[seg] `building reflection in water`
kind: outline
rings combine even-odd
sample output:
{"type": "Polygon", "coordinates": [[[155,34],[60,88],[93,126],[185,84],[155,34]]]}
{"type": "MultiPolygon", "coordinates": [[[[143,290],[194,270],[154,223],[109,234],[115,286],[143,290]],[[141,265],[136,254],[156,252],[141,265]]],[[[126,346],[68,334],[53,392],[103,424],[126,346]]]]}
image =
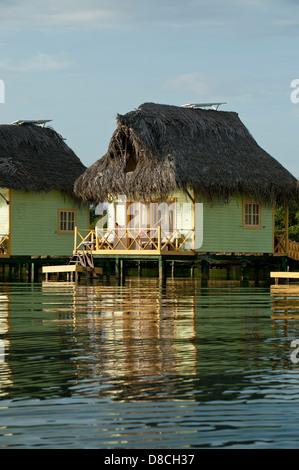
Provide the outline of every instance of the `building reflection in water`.
{"type": "MultiPolygon", "coordinates": [[[[196,396],[206,388],[209,394],[214,381],[217,385],[214,387],[215,395],[220,395],[228,387],[227,382],[231,380],[233,389],[236,381],[240,386],[242,373],[225,379],[226,371],[253,365],[265,351],[262,339],[265,334],[260,316],[260,307],[258,299],[256,309],[252,308],[242,290],[232,282],[223,284],[210,282],[209,285],[183,280],[176,282],[168,281],[167,286],[160,286],[155,279],[135,279],[127,282],[126,286],[102,285],[73,285],[73,308],[70,317],[61,311],[58,323],[62,335],[67,337],[66,332],[72,330],[73,342],[78,348],[73,357],[77,385],[85,377],[89,383],[98,381],[99,396],[114,395],[119,399],[154,399],[159,396],[168,399],[196,396]]],[[[49,283],[44,285],[45,292],[49,295],[51,291],[61,287],[61,282],[57,285],[49,283]]],[[[250,293],[250,301],[255,302],[254,296],[250,293]]]]}
{"type": "Polygon", "coordinates": [[[205,284],[195,279],[167,280],[167,284],[162,286],[156,279],[132,278],[123,286],[111,283],[79,283],[47,282],[25,286],[4,287],[0,301],[0,331],[7,343],[8,360],[0,364],[2,392],[16,398],[24,396],[41,397],[71,396],[75,394],[96,397],[112,397],[118,400],[193,399],[223,399],[223,394],[230,390],[237,394],[250,383],[250,379],[245,378],[244,371],[264,368],[265,360],[271,368],[292,367],[291,361],[285,361],[285,351],[277,351],[278,344],[287,343],[283,339],[289,332],[282,329],[282,324],[271,320],[270,290],[241,288],[239,283],[230,282],[205,284]]]}
{"type": "MultiPolygon", "coordinates": [[[[162,288],[157,287],[155,280],[143,280],[137,285],[123,287],[116,293],[114,288],[99,286],[87,287],[78,285],[75,291],[73,308],[74,320],[73,327],[75,332],[78,328],[82,331],[82,320],[87,318],[88,340],[89,338],[88,352],[94,360],[89,365],[93,377],[100,377],[104,380],[109,378],[112,385],[120,396],[154,395],[158,393],[164,393],[168,397],[176,393],[173,382],[164,378],[196,375],[196,348],[193,342],[195,335],[195,307],[194,296],[188,295],[183,310],[181,292],[172,292],[171,296],[162,288]],[[180,302],[180,312],[178,316],[178,306],[180,302]],[[81,317],[84,312],[86,317],[81,317]]],[[[82,364],[79,358],[78,364],[82,364]]]]}
{"type": "Polygon", "coordinates": [[[12,377],[11,370],[9,364],[7,360],[7,353],[10,347],[10,342],[7,335],[9,328],[9,318],[10,306],[9,297],[8,293],[0,293],[0,337],[1,345],[0,368],[0,398],[4,398],[8,394],[8,390],[12,384],[12,377]]]}

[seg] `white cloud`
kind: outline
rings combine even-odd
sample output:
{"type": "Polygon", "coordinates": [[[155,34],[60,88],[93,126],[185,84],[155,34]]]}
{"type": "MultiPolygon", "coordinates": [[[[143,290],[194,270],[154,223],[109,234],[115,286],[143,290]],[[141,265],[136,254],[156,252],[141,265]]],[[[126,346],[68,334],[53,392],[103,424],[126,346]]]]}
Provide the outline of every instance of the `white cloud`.
{"type": "Polygon", "coordinates": [[[78,10],[80,11],[68,12],[63,12],[36,15],[36,19],[45,23],[57,25],[61,24],[68,25],[85,24],[87,21],[89,24],[100,24],[104,25],[114,19],[114,15],[111,11],[99,10],[78,10]]]}
{"type": "Polygon", "coordinates": [[[289,19],[282,19],[274,20],[273,23],[274,26],[287,26],[285,27],[292,26],[298,26],[299,22],[299,18],[293,19],[295,18],[291,18],[289,19]]]}
{"type": "Polygon", "coordinates": [[[163,0],[99,0],[0,0],[0,32],[12,32],[26,29],[42,31],[46,30],[123,29],[141,29],[147,26],[165,28],[205,28],[213,34],[213,28],[226,28],[239,34],[245,32],[254,35],[257,30],[262,34],[273,28],[281,30],[280,20],[286,17],[286,23],[294,17],[298,11],[295,1],[288,0],[285,6],[282,0],[228,0],[224,2],[220,0],[163,0]]]}
{"type": "MultiPolygon", "coordinates": [[[[177,90],[190,96],[195,100],[206,102],[211,101],[221,101],[236,100],[240,102],[247,102],[254,98],[262,96],[277,96],[281,94],[281,91],[274,80],[270,82],[264,80],[260,77],[241,74],[217,75],[207,74],[195,72],[196,73],[189,73],[176,76],[169,79],[165,82],[163,88],[177,90]]],[[[289,91],[286,88],[286,93],[289,91]]]]}
{"type": "Polygon", "coordinates": [[[187,92],[198,98],[211,99],[219,99],[223,100],[228,94],[231,95],[233,91],[235,92],[241,78],[235,76],[225,77],[218,77],[201,73],[187,73],[172,78],[167,81],[164,86],[167,88],[177,89],[184,92],[187,92]]]}
{"type": "Polygon", "coordinates": [[[54,56],[43,53],[39,53],[35,55],[22,60],[18,63],[14,63],[10,61],[6,60],[0,62],[0,72],[41,72],[59,70],[64,69],[70,66],[70,62],[60,59],[54,56]]]}
{"type": "Polygon", "coordinates": [[[130,7],[134,4],[135,0],[129,0],[125,3],[118,0],[63,0],[63,2],[56,0],[47,1],[43,0],[12,0],[6,3],[0,1],[0,31],[10,31],[29,28],[39,29],[59,27],[74,29],[91,28],[108,28],[119,27],[127,21],[129,11],[134,11],[130,7]]]}

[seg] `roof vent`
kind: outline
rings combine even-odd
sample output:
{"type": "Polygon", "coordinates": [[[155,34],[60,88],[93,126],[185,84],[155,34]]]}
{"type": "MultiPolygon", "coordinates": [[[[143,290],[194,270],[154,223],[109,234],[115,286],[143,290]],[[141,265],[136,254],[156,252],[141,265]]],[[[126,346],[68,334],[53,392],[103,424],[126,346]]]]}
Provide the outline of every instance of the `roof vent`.
{"type": "Polygon", "coordinates": [[[225,104],[227,103],[225,102],[220,102],[218,103],[204,103],[186,104],[181,106],[181,107],[188,108],[198,109],[199,108],[211,108],[215,110],[217,110],[220,105],[225,104]]]}
{"type": "Polygon", "coordinates": [[[25,124],[38,125],[44,127],[46,123],[51,122],[51,120],[20,120],[12,122],[12,124],[17,125],[27,125],[25,124]]]}

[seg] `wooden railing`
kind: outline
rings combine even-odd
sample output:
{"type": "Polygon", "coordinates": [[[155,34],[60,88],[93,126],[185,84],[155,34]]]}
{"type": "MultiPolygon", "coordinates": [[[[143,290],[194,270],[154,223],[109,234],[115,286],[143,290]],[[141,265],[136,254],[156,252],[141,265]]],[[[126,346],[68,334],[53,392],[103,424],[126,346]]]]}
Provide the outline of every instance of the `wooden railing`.
{"type": "Polygon", "coordinates": [[[274,254],[282,255],[286,255],[288,252],[288,234],[287,230],[276,230],[274,234],[274,254]]]}
{"type": "Polygon", "coordinates": [[[10,256],[10,243],[9,234],[0,234],[0,257],[6,257],[10,256]]]}
{"type": "Polygon", "coordinates": [[[295,260],[299,260],[299,243],[293,241],[289,241],[288,246],[288,256],[293,259],[295,260]]]}
{"type": "Polygon", "coordinates": [[[285,255],[293,259],[298,260],[299,260],[299,243],[292,241],[288,240],[288,234],[286,230],[282,230],[280,231],[276,231],[274,237],[274,254],[279,255],[285,255]]]}
{"type": "Polygon", "coordinates": [[[79,251],[102,252],[103,250],[116,251],[132,251],[134,250],[150,252],[172,251],[176,252],[183,251],[189,251],[193,250],[194,242],[194,229],[181,230],[175,229],[169,231],[165,231],[159,226],[151,229],[120,228],[87,230],[75,228],[74,251],[81,252],[79,251]]]}

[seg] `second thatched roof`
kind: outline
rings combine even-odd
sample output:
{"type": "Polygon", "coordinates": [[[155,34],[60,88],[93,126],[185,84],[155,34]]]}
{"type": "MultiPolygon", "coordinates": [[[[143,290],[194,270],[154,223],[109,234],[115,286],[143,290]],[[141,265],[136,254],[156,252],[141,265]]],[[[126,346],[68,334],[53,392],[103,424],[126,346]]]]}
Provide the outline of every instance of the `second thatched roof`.
{"type": "Polygon", "coordinates": [[[180,189],[184,191],[194,191],[195,195],[203,196],[211,200],[216,198],[227,201],[230,197],[237,194],[269,202],[276,200],[287,203],[299,200],[298,185],[297,179],[257,144],[236,113],[203,109],[195,109],[150,103],[145,103],[135,110],[117,117],[117,127],[112,136],[107,153],[83,173],[75,183],[75,191],[77,195],[90,202],[103,201],[118,195],[125,195],[129,197],[150,198],[156,196],[166,196],[180,189]]]}
{"type": "Polygon", "coordinates": [[[87,169],[80,160],[68,146],[63,139],[56,131],[49,127],[44,127],[31,123],[26,123],[22,124],[10,124],[0,125],[0,187],[26,191],[47,192],[51,190],[58,190],[71,195],[75,196],[73,191],[75,180],[87,169]]]}

